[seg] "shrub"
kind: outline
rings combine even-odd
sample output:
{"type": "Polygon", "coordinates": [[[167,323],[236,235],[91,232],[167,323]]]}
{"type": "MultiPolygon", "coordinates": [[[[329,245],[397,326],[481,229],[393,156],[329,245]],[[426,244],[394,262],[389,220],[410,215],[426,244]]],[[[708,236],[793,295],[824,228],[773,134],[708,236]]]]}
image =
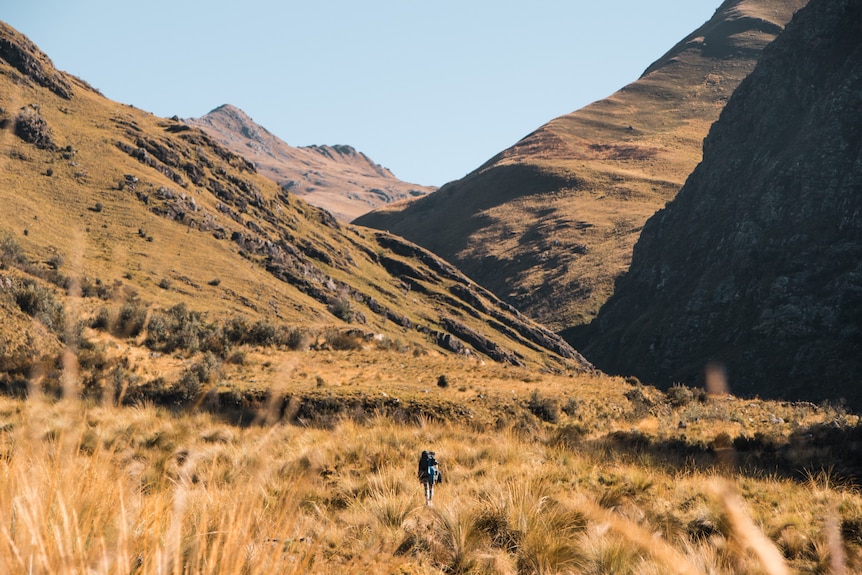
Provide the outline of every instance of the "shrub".
{"type": "Polygon", "coordinates": [[[197,374],[198,378],[201,383],[216,383],[221,376],[221,360],[210,352],[206,352],[200,361],[194,364],[191,369],[197,374]]]}
{"type": "Polygon", "coordinates": [[[120,309],[117,320],[116,325],[113,330],[116,335],[126,337],[135,337],[140,334],[143,329],[146,320],[147,310],[144,306],[131,302],[126,302],[120,309]]]}
{"type": "Polygon", "coordinates": [[[348,323],[349,323],[353,320],[354,314],[348,299],[343,297],[339,297],[330,302],[327,308],[330,313],[348,323]]]}
{"type": "Polygon", "coordinates": [[[44,324],[49,330],[58,335],[62,336],[65,325],[65,312],[63,306],[55,297],[53,291],[40,285],[35,281],[28,278],[19,283],[15,282],[12,291],[16,304],[23,312],[44,324]]]}
{"type": "Polygon", "coordinates": [[[339,332],[334,334],[327,338],[327,343],[332,349],[340,351],[350,351],[362,349],[362,342],[355,336],[348,334],[339,332]]]}
{"type": "Polygon", "coordinates": [[[551,444],[564,446],[570,449],[576,448],[580,445],[583,438],[588,434],[588,430],[583,426],[579,424],[568,424],[560,427],[556,430],[550,442],[551,444]]]}
{"type": "Polygon", "coordinates": [[[441,388],[448,388],[449,386],[449,381],[446,375],[444,374],[445,375],[440,375],[437,380],[437,386],[441,388]]]}
{"type": "Polygon", "coordinates": [[[168,351],[179,349],[195,352],[200,349],[201,338],[203,325],[203,317],[201,313],[188,311],[184,304],[179,304],[169,310],[169,315],[176,326],[167,341],[168,351]]]}
{"type": "Polygon", "coordinates": [[[247,343],[250,329],[248,322],[244,317],[231,317],[226,323],[224,327],[224,333],[227,340],[232,343],[237,344],[247,343]]]}
{"type": "Polygon", "coordinates": [[[289,330],[288,330],[284,337],[284,344],[292,350],[302,350],[307,348],[311,339],[311,335],[298,328],[294,328],[289,330]]]}
{"type": "Polygon", "coordinates": [[[46,263],[51,269],[56,270],[62,265],[63,261],[63,257],[59,254],[55,254],[48,259],[46,263]]]}
{"type": "Polygon", "coordinates": [[[196,371],[190,369],[182,375],[176,386],[178,398],[181,402],[187,402],[192,401],[200,395],[202,386],[200,379],[196,371]]]}
{"type": "Polygon", "coordinates": [[[244,350],[236,350],[228,356],[225,360],[226,363],[230,363],[236,365],[242,365],[246,362],[247,354],[244,350]]]}
{"type": "Polygon", "coordinates": [[[188,310],[187,306],[181,303],[170,308],[165,312],[154,311],[151,315],[147,327],[147,338],[145,344],[152,349],[161,349],[166,352],[171,352],[178,349],[194,352],[199,351],[202,347],[202,341],[209,341],[215,328],[205,323],[203,314],[188,310]]]}
{"type": "Polygon", "coordinates": [[[22,247],[11,237],[7,235],[0,243],[0,259],[8,265],[16,265],[25,264],[29,261],[22,247]]]}
{"type": "Polygon", "coordinates": [[[696,400],[702,402],[706,401],[706,393],[701,389],[694,389],[680,384],[676,384],[667,391],[667,398],[669,403],[675,408],[682,407],[696,400]]]}
{"type": "Polygon", "coordinates": [[[163,289],[167,290],[171,290],[172,283],[170,279],[168,278],[162,278],[159,283],[158,286],[163,289]]]}
{"type": "MultiPolygon", "coordinates": [[[[99,279],[93,280],[85,277],[79,281],[78,285],[81,297],[98,297],[99,299],[106,300],[110,298],[110,288],[99,279]]],[[[71,285],[68,281],[64,287],[68,290],[71,289],[71,285]]]]}
{"type": "Polygon", "coordinates": [[[171,323],[167,315],[159,311],[154,311],[150,316],[147,326],[147,337],[144,344],[153,349],[167,340],[170,335],[171,327],[171,323]]]}
{"type": "Polygon", "coordinates": [[[278,335],[276,327],[264,320],[260,320],[252,326],[249,336],[249,342],[256,345],[274,345],[277,341],[277,335],[278,335]]]}
{"type": "Polygon", "coordinates": [[[212,352],[207,352],[200,360],[192,365],[181,377],[177,384],[177,390],[180,401],[187,402],[192,401],[199,397],[204,384],[214,383],[218,381],[222,374],[221,367],[222,363],[212,352]]]}
{"type": "Polygon", "coordinates": [[[556,423],[559,421],[560,409],[557,399],[542,396],[538,389],[535,389],[531,395],[527,405],[529,411],[534,415],[543,421],[550,423],[556,423]]]}
{"type": "Polygon", "coordinates": [[[577,400],[571,397],[569,397],[561,408],[563,413],[570,417],[575,416],[578,411],[580,406],[577,400]]]}
{"type": "Polygon", "coordinates": [[[213,353],[221,357],[225,357],[228,352],[230,347],[221,325],[214,323],[202,322],[198,327],[198,334],[199,348],[201,351],[213,353]]]}
{"type": "Polygon", "coordinates": [[[90,326],[91,328],[106,331],[110,329],[111,322],[110,319],[110,311],[106,307],[102,307],[98,312],[91,322],[90,326]]]}

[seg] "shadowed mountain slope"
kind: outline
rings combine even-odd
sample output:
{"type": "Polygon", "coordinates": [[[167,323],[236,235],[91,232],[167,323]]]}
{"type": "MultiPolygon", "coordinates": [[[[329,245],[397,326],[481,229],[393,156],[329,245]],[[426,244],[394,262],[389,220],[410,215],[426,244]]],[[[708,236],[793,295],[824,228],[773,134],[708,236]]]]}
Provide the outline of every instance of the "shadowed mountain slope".
{"type": "Polygon", "coordinates": [[[712,18],[647,69],[641,78],[609,97],[548,123],[470,174],[417,201],[381,208],[356,220],[359,224],[389,230],[424,246],[457,265],[467,275],[534,318],[557,330],[589,322],[612,292],[614,280],[629,267],[632,248],[647,218],[673,198],[701,157],[702,140],[739,82],[752,70],[762,49],[773,39],[805,0],[730,0],[723,3],[712,18]]]}
{"type": "Polygon", "coordinates": [[[230,105],[222,105],[200,118],[183,120],[187,124],[201,128],[224,147],[250,160],[261,174],[274,180],[286,190],[301,197],[311,204],[328,210],[339,220],[348,222],[377,207],[408,198],[421,197],[436,188],[407,183],[398,179],[387,169],[374,162],[364,154],[347,145],[298,147],[290,146],[254,121],[240,109],[230,105]]]}
{"type": "MultiPolygon", "coordinates": [[[[553,370],[590,369],[584,360],[559,337],[526,318],[431,253],[397,237],[339,224],[328,212],[311,206],[260,174],[251,162],[229,151],[200,129],[108,100],[85,83],[55,69],[47,57],[15,30],[0,22],[0,303],[0,366],[21,373],[40,356],[54,353],[70,339],[70,317],[80,316],[86,324],[106,306],[127,304],[150,314],[177,306],[187,320],[186,309],[206,314],[208,320],[294,327],[312,335],[339,334],[362,341],[388,342],[421,353],[461,354],[553,370]]],[[[142,315],[135,331],[147,322],[142,315]]]]}
{"type": "Polygon", "coordinates": [[[726,364],[734,393],[811,400],[847,398],[856,408],[862,406],[862,0],[811,0],[766,51],[754,72],[739,87],[704,142],[704,157],[675,200],[649,220],[635,248],[632,266],[594,322],[580,336],[586,354],[605,370],[630,374],[660,385],[701,380],[707,360],[726,364]]]}

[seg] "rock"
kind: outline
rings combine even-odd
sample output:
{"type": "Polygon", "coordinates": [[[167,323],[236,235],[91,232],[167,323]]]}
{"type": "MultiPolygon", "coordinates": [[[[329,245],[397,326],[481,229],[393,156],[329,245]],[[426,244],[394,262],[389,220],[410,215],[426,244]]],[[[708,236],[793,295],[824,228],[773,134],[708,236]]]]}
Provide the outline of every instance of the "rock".
{"type": "Polygon", "coordinates": [[[26,142],[35,146],[41,149],[52,150],[56,150],[57,146],[53,139],[53,132],[41,115],[38,107],[32,106],[27,106],[22,108],[15,121],[15,134],[26,142]]]}

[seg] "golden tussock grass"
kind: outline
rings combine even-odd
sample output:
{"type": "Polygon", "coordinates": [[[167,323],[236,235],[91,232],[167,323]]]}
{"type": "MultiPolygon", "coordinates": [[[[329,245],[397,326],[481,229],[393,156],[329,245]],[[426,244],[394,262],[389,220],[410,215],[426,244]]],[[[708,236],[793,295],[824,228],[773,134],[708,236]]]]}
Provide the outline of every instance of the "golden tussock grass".
{"type": "MultiPolygon", "coordinates": [[[[854,486],[821,472],[801,481],[762,474],[728,473],[719,467],[672,466],[652,461],[650,456],[585,440],[579,443],[560,441],[559,428],[572,422],[525,427],[515,422],[500,431],[468,421],[422,421],[405,424],[381,415],[358,421],[345,416],[325,428],[291,425],[281,421],[238,427],[206,413],[180,413],[145,404],[121,408],[68,399],[50,400],[35,392],[26,400],[0,399],[0,571],[7,573],[533,573],[846,573],[862,567],[860,543],[844,536],[842,526],[862,524],[862,499],[854,486]],[[437,451],[444,475],[431,507],[426,507],[415,473],[416,454],[429,447],[437,451]]],[[[586,416],[587,437],[604,438],[606,426],[591,424],[598,412],[586,416]]],[[[527,401],[524,381],[505,390],[527,401]]]]}

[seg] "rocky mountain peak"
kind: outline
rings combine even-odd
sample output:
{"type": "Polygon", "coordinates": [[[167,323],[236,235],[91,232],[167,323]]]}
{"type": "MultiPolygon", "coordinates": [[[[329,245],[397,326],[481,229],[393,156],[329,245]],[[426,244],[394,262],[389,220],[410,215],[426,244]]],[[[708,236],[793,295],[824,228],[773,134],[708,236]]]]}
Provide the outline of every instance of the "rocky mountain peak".
{"type": "Polygon", "coordinates": [[[434,188],[404,182],[395,177],[390,171],[350,145],[315,145],[299,147],[291,146],[254,121],[246,112],[230,104],[223,104],[200,118],[184,120],[188,124],[201,128],[230,150],[249,159],[265,175],[278,183],[288,192],[302,197],[310,203],[329,211],[338,219],[346,222],[376,207],[403,199],[425,195],[434,188]]]}

